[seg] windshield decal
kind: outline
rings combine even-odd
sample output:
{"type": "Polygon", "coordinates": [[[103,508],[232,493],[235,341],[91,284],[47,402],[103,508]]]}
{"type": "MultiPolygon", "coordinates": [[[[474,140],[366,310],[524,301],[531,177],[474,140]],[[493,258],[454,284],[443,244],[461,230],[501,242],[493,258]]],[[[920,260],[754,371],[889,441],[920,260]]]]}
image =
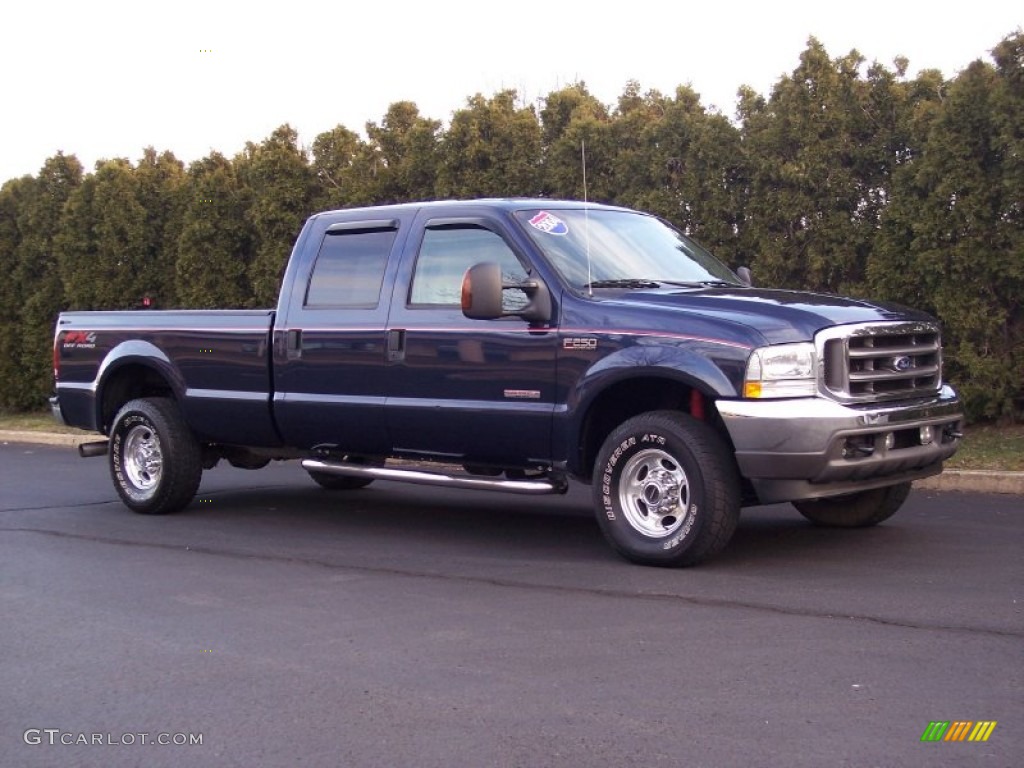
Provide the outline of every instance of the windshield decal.
{"type": "Polygon", "coordinates": [[[547,211],[541,211],[529,219],[529,224],[536,229],[547,234],[562,236],[568,234],[568,228],[565,222],[547,211]]]}

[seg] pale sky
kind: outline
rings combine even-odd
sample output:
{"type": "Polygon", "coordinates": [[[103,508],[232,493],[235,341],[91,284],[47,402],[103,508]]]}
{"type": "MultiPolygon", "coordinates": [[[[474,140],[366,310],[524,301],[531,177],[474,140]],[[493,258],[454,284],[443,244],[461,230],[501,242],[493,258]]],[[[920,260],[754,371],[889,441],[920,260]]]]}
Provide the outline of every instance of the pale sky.
{"type": "Polygon", "coordinates": [[[890,65],[898,54],[910,59],[909,75],[933,67],[952,77],[977,57],[988,60],[991,47],[1024,24],[1022,0],[929,1],[732,0],[728,2],[564,0],[467,1],[463,0],[389,0],[382,2],[224,0],[149,2],[134,0],[9,0],[0,14],[0,80],[4,107],[0,130],[0,181],[37,171],[58,150],[77,155],[89,171],[99,158],[124,156],[136,161],[148,144],[190,162],[216,150],[230,156],[287,121],[309,146],[318,133],[340,124],[362,133],[367,120],[380,121],[390,102],[413,100],[424,115],[444,121],[473,94],[515,87],[529,104],[558,87],[580,80],[604,103],[613,105],[629,79],[670,94],[678,84],[690,84],[705,104],[733,117],[738,86],[745,84],[767,96],[780,75],[793,71],[810,35],[820,39],[833,59],[855,48],[868,59],[890,65]]]}

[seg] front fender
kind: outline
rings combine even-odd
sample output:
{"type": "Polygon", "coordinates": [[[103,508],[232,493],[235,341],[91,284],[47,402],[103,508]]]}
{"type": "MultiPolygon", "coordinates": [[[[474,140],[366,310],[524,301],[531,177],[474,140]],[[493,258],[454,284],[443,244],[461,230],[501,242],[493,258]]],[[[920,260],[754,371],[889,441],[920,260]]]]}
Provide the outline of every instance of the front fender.
{"type": "Polygon", "coordinates": [[[675,380],[715,397],[737,397],[736,386],[722,366],[735,367],[741,372],[747,354],[735,355],[735,360],[715,360],[692,349],[669,345],[638,344],[614,352],[600,359],[584,373],[569,396],[569,411],[586,412],[596,397],[608,387],[628,379],[659,378],[675,380]]]}
{"type": "Polygon", "coordinates": [[[709,398],[736,397],[749,349],[718,346],[713,350],[669,343],[642,343],[621,348],[596,361],[582,372],[569,391],[562,422],[563,428],[555,440],[562,440],[560,453],[567,459],[570,467],[576,470],[585,427],[592,408],[597,400],[612,387],[626,381],[660,379],[679,383],[699,391],[709,398]]]}
{"type": "Polygon", "coordinates": [[[598,361],[587,370],[577,383],[574,399],[584,407],[604,389],[620,380],[645,376],[657,376],[674,379],[695,387],[713,396],[734,397],[738,395],[736,386],[720,365],[738,364],[740,371],[745,363],[747,352],[735,355],[735,361],[726,359],[720,362],[694,350],[674,345],[660,345],[638,344],[618,350],[598,361]]]}

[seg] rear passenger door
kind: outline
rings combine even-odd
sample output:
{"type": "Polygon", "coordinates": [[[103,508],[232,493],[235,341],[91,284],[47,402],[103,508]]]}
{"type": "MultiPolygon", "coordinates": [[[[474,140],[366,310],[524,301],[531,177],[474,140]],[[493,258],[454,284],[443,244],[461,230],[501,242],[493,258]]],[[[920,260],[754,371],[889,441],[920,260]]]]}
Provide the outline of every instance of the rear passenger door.
{"type": "MultiPolygon", "coordinates": [[[[555,378],[556,334],[552,328],[533,327],[518,316],[491,320],[472,320],[463,316],[460,304],[462,277],[470,266],[482,262],[498,262],[507,282],[523,282],[531,270],[525,254],[499,220],[481,216],[427,219],[413,231],[405,262],[396,281],[388,327],[389,390],[386,421],[395,451],[405,455],[442,454],[454,462],[489,463],[504,466],[527,466],[549,460],[555,378]]],[[[523,291],[505,291],[506,309],[522,308],[528,302],[523,291]]]]}
{"type": "Polygon", "coordinates": [[[316,255],[284,289],[290,291],[286,318],[278,318],[275,334],[275,415],[286,444],[304,448],[321,447],[371,454],[386,454],[390,446],[384,425],[385,363],[385,327],[388,310],[390,276],[398,261],[390,255],[400,250],[403,234],[401,218],[343,220],[323,223],[309,235],[316,255]]]}

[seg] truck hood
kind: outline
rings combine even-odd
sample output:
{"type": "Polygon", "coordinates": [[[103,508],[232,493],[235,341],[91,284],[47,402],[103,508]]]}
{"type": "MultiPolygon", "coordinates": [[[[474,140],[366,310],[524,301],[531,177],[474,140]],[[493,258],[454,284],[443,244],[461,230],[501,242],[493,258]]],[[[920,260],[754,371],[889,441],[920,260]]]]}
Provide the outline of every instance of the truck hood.
{"type": "Polygon", "coordinates": [[[930,315],[891,303],[866,301],[824,294],[774,289],[728,287],[693,290],[663,288],[654,290],[615,291],[615,296],[607,299],[635,308],[654,307],[744,325],[763,335],[769,344],[805,341],[812,340],[815,333],[826,327],[854,323],[896,321],[935,321],[930,315]]]}

